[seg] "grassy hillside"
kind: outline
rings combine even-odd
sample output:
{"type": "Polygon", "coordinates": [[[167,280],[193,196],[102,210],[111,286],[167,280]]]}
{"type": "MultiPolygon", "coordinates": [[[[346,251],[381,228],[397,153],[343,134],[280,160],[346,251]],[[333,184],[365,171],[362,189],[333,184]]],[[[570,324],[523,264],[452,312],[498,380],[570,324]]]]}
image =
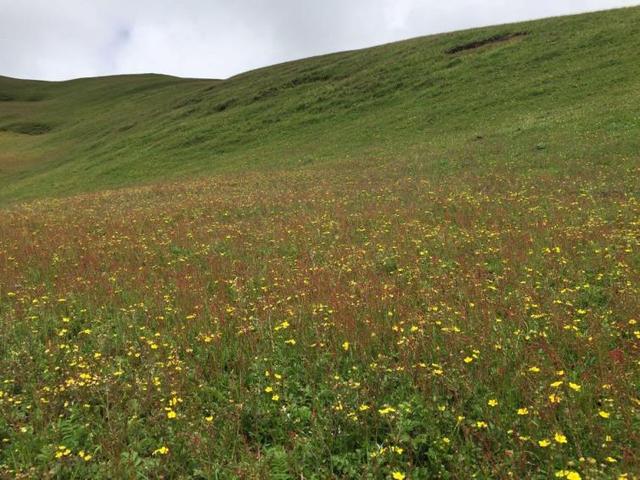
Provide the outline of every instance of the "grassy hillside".
{"type": "Polygon", "coordinates": [[[640,20],[640,8],[627,9],[474,30],[421,38],[360,51],[335,54],[261,69],[223,81],[182,79],[151,75],[83,79],[59,83],[33,82],[0,78],[0,201],[64,194],[190,176],[249,169],[286,168],[342,162],[349,158],[393,160],[410,156],[420,164],[448,162],[462,156],[467,163],[483,165],[497,154],[507,155],[510,161],[554,169],[559,156],[565,161],[615,162],[638,151],[640,87],[640,38],[636,27],[640,20]],[[501,35],[522,32],[528,34],[450,54],[452,48],[501,35]]]}
{"type": "Polygon", "coordinates": [[[180,79],[154,75],[88,79],[54,83],[0,79],[0,351],[0,479],[364,479],[419,480],[497,479],[640,480],[640,61],[639,8],[448,34],[276,66],[222,81],[180,79]]]}

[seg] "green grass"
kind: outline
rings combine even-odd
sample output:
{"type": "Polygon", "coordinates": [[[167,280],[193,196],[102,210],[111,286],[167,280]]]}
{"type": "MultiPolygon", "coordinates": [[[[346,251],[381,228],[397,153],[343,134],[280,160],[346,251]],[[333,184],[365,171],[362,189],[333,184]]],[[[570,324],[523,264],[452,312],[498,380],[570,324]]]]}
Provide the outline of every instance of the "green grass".
{"type": "Polygon", "coordinates": [[[270,67],[223,81],[182,79],[153,75],[86,79],[54,84],[0,78],[0,408],[0,478],[28,479],[426,479],[640,480],[640,61],[640,7],[441,35],[270,67]]]}
{"type": "Polygon", "coordinates": [[[224,81],[180,79],[155,75],[109,77],[54,83],[0,79],[0,137],[0,202],[87,191],[224,172],[321,166],[354,158],[359,160],[413,158],[420,164],[436,157],[482,165],[499,153],[513,163],[555,170],[559,161],[617,162],[637,152],[640,135],[637,107],[640,94],[640,62],[636,62],[640,41],[636,28],[640,18],[640,7],[473,30],[416,39],[369,49],[324,56],[256,70],[224,81]],[[529,32],[524,36],[451,55],[444,52],[455,46],[515,32],[529,32]],[[15,132],[34,127],[43,135],[26,135],[15,132]]]}

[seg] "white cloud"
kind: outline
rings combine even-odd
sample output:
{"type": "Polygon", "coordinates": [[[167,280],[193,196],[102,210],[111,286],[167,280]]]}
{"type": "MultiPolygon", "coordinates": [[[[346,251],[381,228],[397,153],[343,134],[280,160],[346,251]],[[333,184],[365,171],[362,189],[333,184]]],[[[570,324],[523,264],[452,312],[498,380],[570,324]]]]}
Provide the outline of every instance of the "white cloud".
{"type": "Polygon", "coordinates": [[[454,0],[328,0],[321,2],[296,0],[68,0],[0,0],[0,75],[58,80],[77,77],[124,73],[156,72],[191,77],[223,78],[250,69],[287,60],[335,51],[364,47],[410,37],[477,26],[637,4],[639,0],[454,0]]]}

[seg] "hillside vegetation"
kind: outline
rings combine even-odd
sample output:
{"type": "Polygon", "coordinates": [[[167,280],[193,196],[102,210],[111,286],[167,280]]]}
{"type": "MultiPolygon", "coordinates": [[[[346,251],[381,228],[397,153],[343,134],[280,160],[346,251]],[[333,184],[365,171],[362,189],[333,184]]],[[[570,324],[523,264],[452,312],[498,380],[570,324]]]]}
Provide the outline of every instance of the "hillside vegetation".
{"type": "Polygon", "coordinates": [[[525,165],[556,169],[559,162],[616,162],[637,151],[640,80],[640,36],[637,32],[640,8],[635,8],[425,37],[365,50],[324,56],[253,71],[224,81],[182,79],[153,75],[84,79],[55,83],[14,80],[0,77],[0,201],[64,194],[221,172],[323,165],[353,158],[443,164],[443,171],[452,172],[463,162],[484,168],[487,162],[503,159],[525,165]],[[527,32],[500,42],[481,44],[484,39],[527,32]],[[453,48],[480,41],[479,47],[447,54],[453,48]]]}
{"type": "Polygon", "coordinates": [[[191,80],[152,75],[86,79],[55,83],[0,78],[0,378],[0,478],[67,479],[494,479],[640,479],[640,35],[640,7],[447,34],[275,66],[224,80],[191,80]]]}

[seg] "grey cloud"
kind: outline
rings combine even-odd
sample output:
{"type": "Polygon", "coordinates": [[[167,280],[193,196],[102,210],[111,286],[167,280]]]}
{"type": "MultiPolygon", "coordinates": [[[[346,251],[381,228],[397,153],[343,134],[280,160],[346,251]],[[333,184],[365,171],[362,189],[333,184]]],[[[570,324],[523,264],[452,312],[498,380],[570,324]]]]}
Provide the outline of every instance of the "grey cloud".
{"type": "Polygon", "coordinates": [[[293,0],[93,0],[0,0],[0,75],[57,80],[77,77],[125,73],[155,72],[190,77],[224,78],[250,69],[283,61],[329,52],[364,47],[410,37],[477,26],[637,4],[638,0],[460,0],[325,0],[321,2],[293,0]]]}

